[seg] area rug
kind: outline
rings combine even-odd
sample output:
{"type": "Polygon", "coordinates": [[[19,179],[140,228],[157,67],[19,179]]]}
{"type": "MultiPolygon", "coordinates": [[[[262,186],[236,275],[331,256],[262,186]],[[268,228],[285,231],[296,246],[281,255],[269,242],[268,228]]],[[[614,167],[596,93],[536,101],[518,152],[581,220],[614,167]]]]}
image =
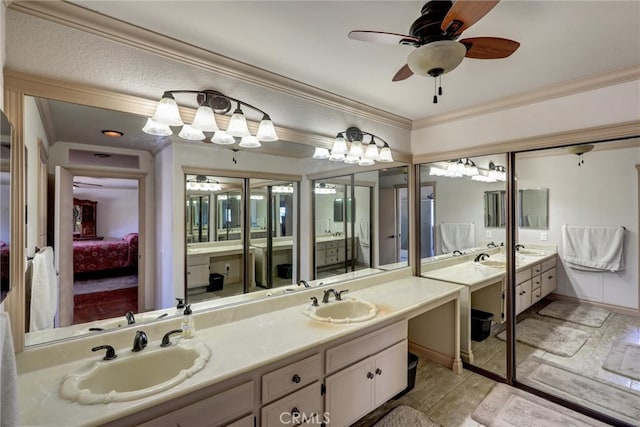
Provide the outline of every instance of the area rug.
{"type": "Polygon", "coordinates": [[[621,341],[617,341],[613,345],[608,354],[602,366],[602,368],[609,371],[635,380],[640,381],[640,345],[621,341]]]}
{"type": "Polygon", "coordinates": [[[530,357],[517,367],[518,379],[523,383],[562,398],[596,410],[633,425],[640,419],[640,392],[605,381],[597,378],[587,377],[576,371],[536,357],[530,357]]]}
{"type": "Polygon", "coordinates": [[[474,411],[471,417],[479,423],[488,427],[519,426],[551,427],[566,426],[605,426],[605,424],[581,414],[521,390],[502,384],[498,383],[474,411]]]}
{"type": "Polygon", "coordinates": [[[138,283],[138,275],[128,275],[130,276],[113,277],[88,280],[78,280],[74,281],[74,295],[79,295],[123,289],[137,287],[138,283]]]}
{"type": "Polygon", "coordinates": [[[423,413],[415,409],[408,406],[398,406],[386,415],[373,426],[376,427],[440,427],[441,425],[433,421],[423,413]]]}
{"type": "Polygon", "coordinates": [[[560,301],[554,301],[538,311],[540,315],[568,321],[574,323],[597,328],[601,327],[611,313],[608,310],[596,307],[560,301]]]}
{"type": "MultiPolygon", "coordinates": [[[[516,340],[560,356],[570,357],[576,354],[590,337],[590,334],[571,327],[557,325],[532,318],[527,318],[516,325],[516,340]]],[[[496,335],[497,338],[506,341],[506,330],[496,335]]]]}

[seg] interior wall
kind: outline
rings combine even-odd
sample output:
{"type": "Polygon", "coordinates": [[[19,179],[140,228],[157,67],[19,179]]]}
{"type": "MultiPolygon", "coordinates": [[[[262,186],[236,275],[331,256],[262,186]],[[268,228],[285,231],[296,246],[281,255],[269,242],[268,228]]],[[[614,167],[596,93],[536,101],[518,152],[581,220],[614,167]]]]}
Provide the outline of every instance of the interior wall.
{"type": "Polygon", "coordinates": [[[561,149],[545,150],[543,156],[516,158],[516,168],[519,188],[549,188],[549,230],[519,229],[519,242],[544,243],[558,245],[559,261],[563,254],[561,228],[563,224],[574,225],[620,226],[626,227],[624,250],[626,269],[618,273],[604,272],[600,273],[586,272],[571,269],[562,261],[558,270],[558,288],[555,292],[562,295],[631,308],[638,308],[638,200],[637,173],[635,165],[640,164],[640,147],[609,150],[595,150],[583,156],[584,164],[577,166],[578,156],[568,154],[561,149]],[[542,232],[547,236],[547,241],[540,240],[542,232]]]}
{"type": "Polygon", "coordinates": [[[74,191],[74,197],[80,199],[91,200],[97,202],[96,218],[96,232],[98,236],[103,236],[105,240],[121,240],[124,235],[138,232],[138,189],[124,189],[102,188],[98,189],[88,188],[76,188],[74,191]]]}

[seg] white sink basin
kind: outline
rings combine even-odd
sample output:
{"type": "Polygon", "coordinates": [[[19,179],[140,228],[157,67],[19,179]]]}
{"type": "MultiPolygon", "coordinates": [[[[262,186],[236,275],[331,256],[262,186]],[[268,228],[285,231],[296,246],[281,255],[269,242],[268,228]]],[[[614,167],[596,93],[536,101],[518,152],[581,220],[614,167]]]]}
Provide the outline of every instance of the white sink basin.
{"type": "Polygon", "coordinates": [[[378,307],[372,303],[354,298],[350,298],[346,300],[327,303],[320,303],[320,307],[307,306],[304,311],[307,316],[314,320],[330,323],[353,323],[362,322],[374,318],[378,312],[378,307]]]}
{"type": "Polygon", "coordinates": [[[96,404],[125,401],[129,401],[149,396],[176,386],[202,369],[209,360],[211,353],[206,345],[201,343],[191,346],[180,344],[164,348],[158,347],[151,349],[147,348],[137,353],[126,350],[114,360],[107,361],[103,360],[95,361],[77,372],[69,374],[65,377],[61,385],[60,394],[63,398],[83,404],[96,404]]]}
{"type": "Polygon", "coordinates": [[[543,256],[547,255],[547,253],[543,251],[534,249],[520,249],[517,253],[522,255],[535,256],[543,256]]]}
{"type": "Polygon", "coordinates": [[[497,268],[498,268],[502,269],[506,267],[506,262],[501,260],[483,260],[485,261],[480,261],[479,264],[486,267],[497,268]]]}

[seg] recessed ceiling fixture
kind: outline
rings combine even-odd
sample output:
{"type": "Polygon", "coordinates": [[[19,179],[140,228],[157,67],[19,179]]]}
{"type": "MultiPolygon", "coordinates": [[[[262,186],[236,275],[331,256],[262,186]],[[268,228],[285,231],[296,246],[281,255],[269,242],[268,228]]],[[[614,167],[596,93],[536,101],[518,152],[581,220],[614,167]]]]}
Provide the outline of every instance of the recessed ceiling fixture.
{"type": "Polygon", "coordinates": [[[101,130],[101,133],[106,136],[116,138],[122,137],[124,134],[123,132],[115,130],[111,130],[107,129],[108,130],[101,130]]]}
{"type": "Polygon", "coordinates": [[[394,162],[388,143],[378,136],[367,132],[362,131],[356,127],[351,127],[346,130],[338,133],[332,147],[331,151],[325,148],[316,147],[313,158],[323,160],[327,159],[334,162],[343,162],[349,164],[357,164],[361,166],[368,166],[372,165],[376,162],[394,162]],[[365,143],[364,138],[365,136],[369,137],[369,141],[365,143]],[[381,145],[380,150],[377,145],[381,145]],[[349,141],[350,146],[346,145],[349,141]]]}
{"type": "Polygon", "coordinates": [[[589,152],[594,149],[594,145],[592,144],[584,144],[580,145],[572,146],[566,148],[566,151],[570,153],[570,154],[574,154],[578,156],[578,166],[581,166],[581,164],[584,164],[583,155],[585,153],[589,152]]]}
{"type": "Polygon", "coordinates": [[[213,132],[211,142],[222,145],[228,145],[235,144],[238,137],[240,147],[251,148],[261,147],[261,142],[270,142],[279,140],[269,115],[262,110],[243,101],[225,95],[217,91],[208,89],[203,91],[187,90],[174,90],[166,91],[159,102],[154,116],[148,119],[142,130],[147,133],[158,136],[167,136],[173,133],[169,126],[182,126],[178,136],[187,140],[205,140],[206,136],[204,132],[213,132]],[[180,115],[178,106],[173,95],[183,93],[196,94],[198,106],[193,122],[189,124],[184,123],[180,115]],[[252,109],[263,114],[256,135],[251,135],[241,106],[252,109]],[[215,114],[227,114],[231,109],[232,103],[236,103],[236,107],[233,112],[226,130],[221,130],[216,123],[215,114]]]}

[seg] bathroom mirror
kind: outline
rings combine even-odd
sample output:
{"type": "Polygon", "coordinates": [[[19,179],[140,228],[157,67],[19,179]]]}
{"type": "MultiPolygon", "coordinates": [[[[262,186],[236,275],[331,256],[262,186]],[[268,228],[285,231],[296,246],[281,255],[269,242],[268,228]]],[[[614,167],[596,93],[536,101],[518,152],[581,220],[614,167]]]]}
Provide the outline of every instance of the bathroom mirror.
{"type": "Polygon", "coordinates": [[[10,230],[10,215],[11,205],[10,201],[11,173],[10,165],[11,161],[12,133],[12,127],[6,115],[0,109],[0,302],[4,300],[7,295],[11,290],[11,283],[9,279],[10,265],[10,247],[11,243],[10,230]]]}
{"type": "Polygon", "coordinates": [[[518,224],[520,228],[539,229],[548,229],[548,215],[549,209],[548,202],[549,198],[548,193],[548,188],[528,188],[528,189],[518,189],[518,212],[519,220],[518,224]]]}
{"type": "Polygon", "coordinates": [[[506,216],[505,198],[506,192],[501,190],[497,191],[484,191],[484,225],[488,228],[505,228],[506,216]]]}

